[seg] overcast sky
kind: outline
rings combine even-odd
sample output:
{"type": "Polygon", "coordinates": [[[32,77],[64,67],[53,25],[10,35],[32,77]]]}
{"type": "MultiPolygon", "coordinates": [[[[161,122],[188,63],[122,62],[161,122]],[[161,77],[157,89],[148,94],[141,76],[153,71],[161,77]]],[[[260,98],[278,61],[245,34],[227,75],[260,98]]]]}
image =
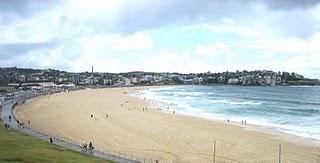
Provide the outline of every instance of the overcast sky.
{"type": "Polygon", "coordinates": [[[86,1],[76,0],[63,0],[59,1],[41,0],[0,0],[0,67],[13,66],[39,68],[52,68],[77,72],[90,71],[93,64],[95,71],[104,72],[150,71],[163,72],[210,72],[226,71],[268,69],[276,71],[294,71],[303,74],[308,77],[320,78],[320,0],[177,0],[90,0],[86,1]]]}

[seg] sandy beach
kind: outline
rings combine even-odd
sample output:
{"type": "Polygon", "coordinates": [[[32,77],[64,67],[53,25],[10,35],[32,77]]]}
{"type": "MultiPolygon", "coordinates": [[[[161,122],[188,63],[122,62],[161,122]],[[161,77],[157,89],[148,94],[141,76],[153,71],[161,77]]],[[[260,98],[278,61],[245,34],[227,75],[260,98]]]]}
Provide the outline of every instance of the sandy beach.
{"type": "Polygon", "coordinates": [[[142,157],[157,159],[161,162],[193,162],[198,163],[212,162],[213,156],[213,142],[216,141],[216,162],[250,162],[255,163],[264,162],[278,162],[278,148],[280,143],[282,147],[282,153],[281,158],[283,163],[289,163],[293,162],[300,163],[304,162],[309,163],[320,163],[320,144],[310,143],[297,137],[279,133],[267,132],[261,132],[262,128],[235,125],[231,123],[206,120],[204,119],[167,113],[155,109],[153,105],[142,99],[129,95],[143,89],[148,88],[118,88],[96,89],[88,89],[42,96],[29,100],[24,104],[15,109],[17,117],[26,124],[30,121],[30,126],[43,132],[65,137],[76,141],[79,143],[92,141],[95,147],[115,150],[128,153],[134,153],[142,157]]]}

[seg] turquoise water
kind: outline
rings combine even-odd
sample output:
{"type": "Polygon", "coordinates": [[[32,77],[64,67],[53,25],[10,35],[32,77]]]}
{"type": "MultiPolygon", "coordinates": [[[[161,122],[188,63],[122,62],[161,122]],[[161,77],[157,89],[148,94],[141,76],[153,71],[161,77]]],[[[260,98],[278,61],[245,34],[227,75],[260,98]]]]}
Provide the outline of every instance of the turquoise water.
{"type": "Polygon", "coordinates": [[[245,119],[247,123],[272,128],[291,134],[307,138],[317,139],[320,140],[320,87],[294,87],[286,86],[272,87],[238,86],[169,86],[171,87],[154,88],[143,91],[138,96],[151,100],[157,101],[159,106],[170,111],[174,110],[178,113],[193,116],[221,120],[227,120],[228,118],[232,121],[240,122],[245,119]]]}

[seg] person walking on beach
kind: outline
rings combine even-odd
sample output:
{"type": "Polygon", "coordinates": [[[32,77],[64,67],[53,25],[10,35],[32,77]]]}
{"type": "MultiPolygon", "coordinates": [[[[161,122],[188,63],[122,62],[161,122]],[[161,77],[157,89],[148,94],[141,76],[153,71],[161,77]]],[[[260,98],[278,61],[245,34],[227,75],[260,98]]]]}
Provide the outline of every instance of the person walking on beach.
{"type": "Polygon", "coordinates": [[[244,122],[244,125],[246,125],[246,119],[244,122]]]}
{"type": "Polygon", "coordinates": [[[94,148],[91,141],[90,140],[89,146],[89,150],[92,151],[94,148]]]}

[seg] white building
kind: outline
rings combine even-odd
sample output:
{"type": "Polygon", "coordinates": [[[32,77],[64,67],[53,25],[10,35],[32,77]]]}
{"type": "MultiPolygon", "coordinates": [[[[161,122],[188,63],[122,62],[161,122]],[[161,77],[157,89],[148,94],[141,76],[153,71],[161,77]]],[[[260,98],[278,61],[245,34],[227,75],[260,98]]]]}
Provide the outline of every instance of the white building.
{"type": "Polygon", "coordinates": [[[239,83],[239,79],[235,78],[232,78],[228,80],[228,84],[235,84],[239,83]]]}
{"type": "Polygon", "coordinates": [[[124,85],[128,86],[133,85],[131,83],[131,79],[127,78],[124,78],[124,85]]]}

